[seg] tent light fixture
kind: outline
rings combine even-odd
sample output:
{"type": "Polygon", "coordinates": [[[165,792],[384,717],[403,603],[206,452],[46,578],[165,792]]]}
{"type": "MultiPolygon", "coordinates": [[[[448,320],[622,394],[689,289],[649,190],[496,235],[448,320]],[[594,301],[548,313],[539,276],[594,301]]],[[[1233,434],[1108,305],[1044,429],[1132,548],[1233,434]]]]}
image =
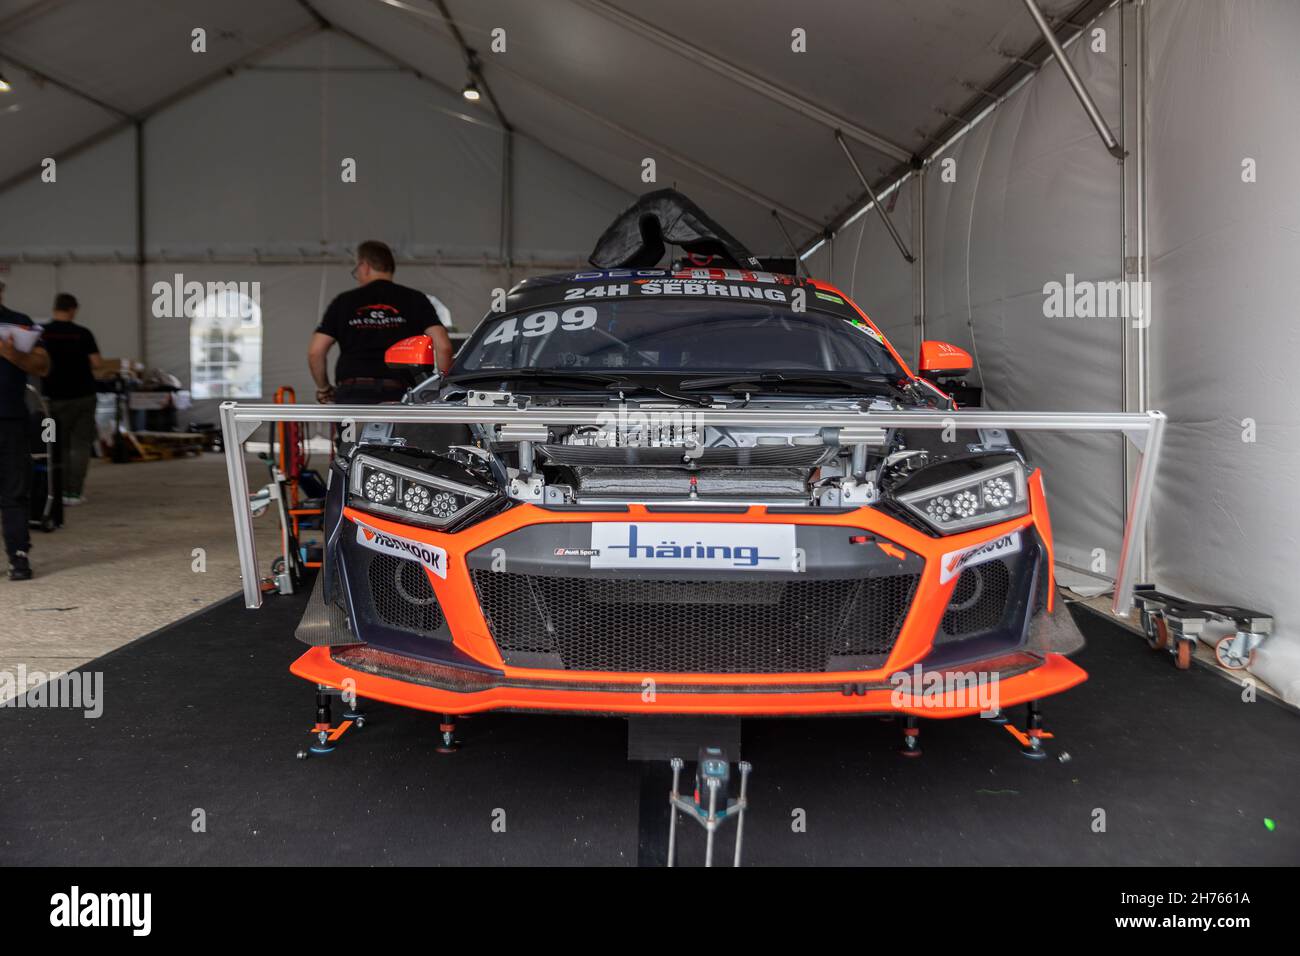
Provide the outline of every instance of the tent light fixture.
{"type": "Polygon", "coordinates": [[[472,102],[480,101],[481,93],[473,77],[470,77],[466,83],[462,91],[462,95],[465,100],[472,102]]]}
{"type": "Polygon", "coordinates": [[[3,74],[0,74],[0,93],[10,92],[12,90],[12,86],[9,81],[5,78],[3,74]]]}

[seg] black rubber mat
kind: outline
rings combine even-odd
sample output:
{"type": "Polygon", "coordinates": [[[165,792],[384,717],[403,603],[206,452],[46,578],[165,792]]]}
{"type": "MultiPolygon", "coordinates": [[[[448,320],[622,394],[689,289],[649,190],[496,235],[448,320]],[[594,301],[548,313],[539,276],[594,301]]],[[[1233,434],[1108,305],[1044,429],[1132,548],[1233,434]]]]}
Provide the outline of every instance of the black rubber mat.
{"type": "MultiPolygon", "coordinates": [[[[460,723],[465,747],[453,756],[435,754],[436,720],[430,715],[370,704],[366,729],[348,734],[330,756],[297,761],[314,713],[312,687],[286,673],[301,646],[291,639],[304,597],[270,599],[261,611],[249,612],[235,598],[85,666],[104,675],[104,713],[97,720],[68,709],[0,709],[0,864],[659,864],[666,848],[668,768],[628,763],[622,720],[485,714],[460,723]],[[207,831],[193,831],[199,809],[207,831]]],[[[744,853],[747,864],[1262,864],[1300,861],[1300,716],[1270,702],[1243,703],[1236,687],[1198,668],[1184,674],[1127,632],[1084,610],[1078,613],[1090,643],[1077,660],[1093,674],[1088,684],[1044,704],[1053,758],[1029,762],[1006,731],[978,719],[922,723],[923,758],[901,759],[899,726],[872,718],[745,721],[744,754],[754,765],[744,853]]],[[[680,862],[701,861],[704,832],[686,822],[680,831],[680,862]]],[[[719,842],[720,859],[730,861],[730,833],[719,842]]]]}

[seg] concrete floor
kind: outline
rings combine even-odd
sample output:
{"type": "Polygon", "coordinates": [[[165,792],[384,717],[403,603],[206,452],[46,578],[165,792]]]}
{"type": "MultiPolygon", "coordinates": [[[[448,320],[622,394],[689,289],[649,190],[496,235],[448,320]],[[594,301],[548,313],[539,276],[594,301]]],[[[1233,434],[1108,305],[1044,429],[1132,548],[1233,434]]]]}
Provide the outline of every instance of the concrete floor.
{"type": "MultiPolygon", "coordinates": [[[[118,465],[94,459],[86,485],[87,504],[66,510],[64,527],[48,535],[33,529],[32,563],[37,576],[26,582],[11,582],[0,573],[0,670],[57,673],[75,667],[229,596],[240,588],[224,455],[205,453],[202,457],[118,465]],[[195,571],[193,550],[204,550],[206,570],[195,571]]],[[[263,574],[279,547],[278,522],[270,511],[254,522],[263,574]]],[[[249,464],[250,488],[259,488],[268,481],[265,466],[253,458],[249,464]]]]}

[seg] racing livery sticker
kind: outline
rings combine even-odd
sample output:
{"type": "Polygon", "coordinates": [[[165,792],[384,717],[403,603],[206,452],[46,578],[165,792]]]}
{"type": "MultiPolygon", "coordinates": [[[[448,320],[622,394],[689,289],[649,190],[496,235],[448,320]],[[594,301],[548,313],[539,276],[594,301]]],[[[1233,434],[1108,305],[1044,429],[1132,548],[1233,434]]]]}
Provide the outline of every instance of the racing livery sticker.
{"type": "Polygon", "coordinates": [[[1021,531],[1016,531],[991,541],[947,553],[942,557],[939,583],[944,584],[956,577],[967,568],[1019,552],[1021,547],[1021,531]]]}
{"type": "Polygon", "coordinates": [[[438,577],[446,579],[447,555],[445,549],[424,543],[395,536],[368,526],[357,521],[357,543],[372,550],[401,558],[418,561],[438,577]]]}
{"type": "Polygon", "coordinates": [[[597,553],[591,556],[590,567],[657,570],[708,569],[742,570],[796,570],[797,557],[794,525],[649,522],[645,523],[597,522],[592,524],[591,546],[597,553]]]}
{"type": "Polygon", "coordinates": [[[783,302],[788,301],[785,289],[749,284],[724,283],[708,280],[650,279],[639,279],[629,284],[603,286],[575,287],[566,290],[564,296],[565,301],[596,297],[655,296],[717,297],[783,302]]]}

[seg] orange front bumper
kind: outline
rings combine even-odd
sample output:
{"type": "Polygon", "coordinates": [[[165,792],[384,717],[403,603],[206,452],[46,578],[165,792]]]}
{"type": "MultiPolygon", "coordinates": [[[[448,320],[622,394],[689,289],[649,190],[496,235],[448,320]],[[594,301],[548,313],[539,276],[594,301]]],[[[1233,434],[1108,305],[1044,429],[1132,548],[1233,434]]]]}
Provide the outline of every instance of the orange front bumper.
{"type": "MultiPolygon", "coordinates": [[[[293,664],[291,673],[318,684],[355,691],[358,696],[438,713],[461,714],[500,709],[552,711],[573,713],[783,715],[906,713],[932,717],[959,717],[985,710],[969,700],[970,694],[917,697],[893,690],[889,676],[912,669],[929,654],[940,619],[951,598],[956,579],[941,574],[946,556],[1018,530],[1034,528],[1046,549],[1046,612],[1054,611],[1051,530],[1039,472],[1029,479],[1030,513],[1002,524],[943,538],[929,537],[878,510],[798,516],[797,523],[831,525],[874,533],[921,556],[925,562],[915,598],[888,659],[875,671],[823,673],[630,673],[552,670],[511,666],[502,659],[469,580],[467,553],[525,524],[612,520],[681,520],[684,515],[653,512],[633,504],[626,513],[556,513],[525,505],[451,535],[399,524],[347,508],[344,519],[363,522],[389,534],[402,536],[446,551],[446,577],[430,574],[429,580],[447,620],[457,649],[498,675],[482,682],[406,679],[387,667],[375,673],[333,658],[327,647],[312,648],[293,664]]],[[[1059,654],[1024,658],[1002,678],[993,677],[999,706],[1008,706],[1066,691],[1086,679],[1086,672],[1059,654]]],[[[709,514],[711,522],[791,522],[791,516],[752,506],[744,514],[709,514]]]]}
{"type": "MultiPolygon", "coordinates": [[[[552,689],[535,686],[498,686],[464,692],[441,689],[355,670],[338,663],[324,647],[310,649],[291,666],[291,673],[318,684],[352,691],[359,697],[437,713],[465,714],[494,710],[558,711],[572,713],[645,714],[812,715],[891,713],[899,712],[932,718],[948,718],[975,715],[983,709],[968,695],[949,693],[934,698],[881,688],[850,696],[840,691],[790,691],[770,693],[681,692],[669,684],[658,684],[650,700],[645,690],[552,689]]],[[[996,705],[1003,708],[1063,692],[1087,680],[1087,672],[1059,654],[1048,654],[1041,666],[996,682],[996,705]]]]}

